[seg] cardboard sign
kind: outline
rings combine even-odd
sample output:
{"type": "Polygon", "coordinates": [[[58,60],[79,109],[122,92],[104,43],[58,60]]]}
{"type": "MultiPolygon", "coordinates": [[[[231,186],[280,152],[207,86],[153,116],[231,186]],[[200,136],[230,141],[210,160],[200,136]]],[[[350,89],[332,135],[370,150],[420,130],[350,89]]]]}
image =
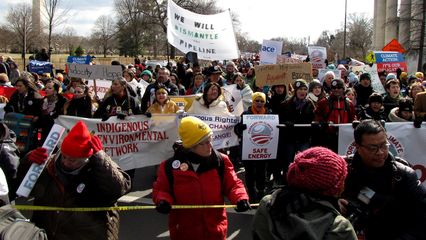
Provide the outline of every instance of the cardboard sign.
{"type": "Polygon", "coordinates": [[[256,84],[259,86],[287,85],[292,83],[298,79],[304,79],[308,81],[312,80],[312,65],[309,63],[300,63],[298,64],[287,64],[267,65],[255,66],[256,76],[256,84]]]}
{"type": "Polygon", "coordinates": [[[80,64],[70,63],[72,64],[68,64],[68,76],[73,77],[85,79],[101,79],[114,80],[120,77],[122,77],[122,70],[121,66],[111,65],[92,65],[80,64]]]}
{"type": "MultiPolygon", "coordinates": [[[[40,165],[33,163],[27,173],[18,189],[16,193],[19,196],[28,197],[37,181],[43,170],[46,164],[46,162],[40,165]]],[[[65,131],[65,128],[57,124],[54,124],[45,141],[42,147],[47,149],[47,153],[49,158],[51,156],[53,151],[59,142],[62,136],[65,131]]]]}

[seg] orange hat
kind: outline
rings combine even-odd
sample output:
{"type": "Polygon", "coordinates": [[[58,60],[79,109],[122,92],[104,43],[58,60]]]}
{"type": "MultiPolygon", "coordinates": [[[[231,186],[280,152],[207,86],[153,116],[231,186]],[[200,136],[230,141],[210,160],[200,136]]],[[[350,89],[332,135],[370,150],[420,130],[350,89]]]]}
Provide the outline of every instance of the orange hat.
{"type": "Polygon", "coordinates": [[[90,142],[91,138],[92,138],[90,133],[87,127],[83,121],[79,121],[70,131],[64,139],[61,146],[61,152],[65,155],[74,158],[87,158],[91,156],[93,152],[90,142]]]}

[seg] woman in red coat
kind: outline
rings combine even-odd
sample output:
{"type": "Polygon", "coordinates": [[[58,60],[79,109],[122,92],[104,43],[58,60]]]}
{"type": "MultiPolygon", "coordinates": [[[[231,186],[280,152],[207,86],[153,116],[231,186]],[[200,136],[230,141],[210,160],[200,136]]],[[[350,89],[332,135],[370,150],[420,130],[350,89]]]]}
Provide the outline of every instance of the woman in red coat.
{"type": "Polygon", "coordinates": [[[229,199],[232,204],[237,204],[236,211],[246,211],[250,209],[247,193],[242,182],[237,176],[228,157],[212,149],[212,131],[209,126],[196,117],[184,117],[180,123],[179,132],[182,142],[181,148],[177,149],[174,157],[161,163],[158,170],[157,179],[153,187],[153,200],[157,207],[157,212],[169,214],[169,230],[171,239],[197,240],[201,239],[206,240],[225,240],[227,232],[227,222],[226,209],[220,208],[172,209],[171,205],[224,205],[224,195],[229,199]]]}

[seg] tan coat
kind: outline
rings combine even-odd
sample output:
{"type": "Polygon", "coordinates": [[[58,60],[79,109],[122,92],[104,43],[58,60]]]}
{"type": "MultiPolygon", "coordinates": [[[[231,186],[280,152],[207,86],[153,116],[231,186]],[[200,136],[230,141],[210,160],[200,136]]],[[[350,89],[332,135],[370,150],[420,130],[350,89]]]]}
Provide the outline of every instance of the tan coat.
{"type": "Polygon", "coordinates": [[[174,101],[170,100],[168,100],[164,107],[161,107],[159,103],[157,102],[153,103],[147,110],[147,112],[152,113],[161,114],[165,114],[176,113],[179,109],[179,108],[174,101]]]}

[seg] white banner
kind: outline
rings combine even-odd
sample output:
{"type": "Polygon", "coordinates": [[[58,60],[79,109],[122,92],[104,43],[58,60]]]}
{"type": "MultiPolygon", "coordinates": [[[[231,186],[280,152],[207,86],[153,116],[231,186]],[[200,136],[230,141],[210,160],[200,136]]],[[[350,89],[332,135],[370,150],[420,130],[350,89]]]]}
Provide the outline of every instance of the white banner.
{"type": "Polygon", "coordinates": [[[383,85],[380,80],[378,73],[377,66],[378,65],[374,64],[373,65],[371,68],[369,65],[357,66],[352,66],[350,67],[351,71],[355,73],[358,77],[359,76],[363,73],[369,73],[371,77],[371,86],[373,87],[374,91],[379,93],[382,94],[386,93],[385,89],[384,89],[383,85]]]}
{"type": "Polygon", "coordinates": [[[122,77],[122,70],[121,66],[113,65],[94,65],[78,64],[72,63],[67,65],[69,70],[68,75],[71,77],[73,77],[85,79],[101,79],[114,80],[120,77],[122,77]]]}
{"type": "MultiPolygon", "coordinates": [[[[28,197],[47,163],[47,161],[41,164],[32,163],[29,169],[21,183],[16,193],[19,196],[28,197]]],[[[58,144],[61,138],[65,131],[65,128],[56,124],[54,124],[47,137],[42,147],[46,149],[49,158],[58,144]]],[[[73,124],[69,129],[74,126],[73,124]]]]}
{"type": "MultiPolygon", "coordinates": [[[[424,152],[424,147],[426,144],[426,123],[422,124],[421,128],[414,128],[413,123],[398,123],[386,123],[386,126],[388,141],[391,145],[389,150],[393,155],[401,157],[406,160],[411,164],[412,164],[421,182],[425,185],[426,173],[426,158],[424,152]]],[[[351,124],[345,124],[339,127],[339,154],[346,156],[354,153],[356,149],[353,134],[353,128],[351,124]]]]}
{"type": "Polygon", "coordinates": [[[243,123],[247,125],[247,129],[243,133],[242,156],[242,160],[260,160],[275,159],[276,157],[278,144],[279,132],[276,126],[279,124],[278,115],[272,115],[251,114],[249,115],[243,115],[243,123]]]}
{"type": "Polygon", "coordinates": [[[103,144],[104,150],[123,170],[138,168],[155,165],[173,156],[173,144],[178,139],[177,128],[177,119],[176,115],[159,114],[153,114],[151,118],[141,115],[128,116],[125,120],[119,120],[115,117],[110,118],[104,122],[99,119],[89,119],[67,116],[59,116],[55,122],[69,129],[79,120],[83,120],[86,124],[89,130],[94,132],[99,137],[103,144]]]}
{"type": "Polygon", "coordinates": [[[234,132],[234,126],[240,121],[240,117],[238,116],[223,117],[219,116],[204,115],[192,114],[186,115],[180,115],[180,117],[189,116],[193,116],[199,118],[204,122],[212,129],[213,133],[213,148],[218,149],[226,148],[239,145],[238,136],[234,132]]]}
{"type": "MultiPolygon", "coordinates": [[[[96,93],[99,98],[99,99],[103,99],[105,95],[111,87],[112,81],[106,80],[96,80],[96,93]]],[[[94,81],[92,80],[88,80],[88,84],[87,84],[90,90],[94,90],[94,81]]]]}
{"type": "Polygon", "coordinates": [[[282,41],[264,40],[263,41],[263,42],[260,53],[260,63],[261,65],[266,64],[276,64],[277,62],[277,55],[281,55],[283,42],[282,41]]]}
{"type": "Polygon", "coordinates": [[[234,59],[238,58],[238,48],[229,11],[211,15],[203,15],[194,13],[180,7],[171,0],[168,0],[167,19],[167,37],[169,43],[184,53],[191,52],[197,53],[198,59],[213,60],[221,60],[234,59]]]}
{"type": "Polygon", "coordinates": [[[244,108],[242,100],[241,91],[238,89],[236,84],[230,84],[232,85],[227,85],[223,86],[223,94],[227,102],[231,107],[231,114],[237,116],[241,116],[244,110],[244,108]]]}
{"type": "Polygon", "coordinates": [[[325,61],[327,58],[327,52],[325,47],[315,46],[308,46],[308,52],[310,60],[313,69],[322,69],[326,67],[325,61]]]}

